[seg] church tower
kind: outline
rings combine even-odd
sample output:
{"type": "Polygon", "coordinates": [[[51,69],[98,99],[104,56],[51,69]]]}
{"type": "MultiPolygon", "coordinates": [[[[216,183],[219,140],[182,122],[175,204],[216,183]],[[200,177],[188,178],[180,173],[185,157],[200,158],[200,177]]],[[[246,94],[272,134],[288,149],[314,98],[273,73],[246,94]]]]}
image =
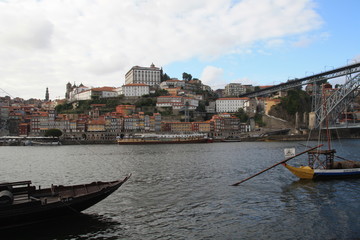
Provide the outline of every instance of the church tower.
{"type": "Polygon", "coordinates": [[[45,101],[49,101],[49,95],[48,86],[46,89],[45,97],[45,101]]]}

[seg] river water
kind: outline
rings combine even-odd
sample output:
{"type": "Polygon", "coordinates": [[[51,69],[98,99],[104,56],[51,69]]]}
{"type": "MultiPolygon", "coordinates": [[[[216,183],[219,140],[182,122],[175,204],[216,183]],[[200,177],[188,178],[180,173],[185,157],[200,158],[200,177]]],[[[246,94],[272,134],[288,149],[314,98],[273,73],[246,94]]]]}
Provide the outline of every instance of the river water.
{"type": "MultiPolygon", "coordinates": [[[[0,147],[0,181],[12,181],[31,180],[36,185],[47,187],[51,184],[75,184],[118,179],[132,172],[132,177],[115,193],[77,217],[50,221],[18,230],[6,232],[7,239],[142,239],[360,239],[360,179],[323,181],[300,181],[283,167],[279,166],[236,187],[228,186],[284,159],[283,147],[296,147],[298,153],[304,150],[303,142],[235,142],[227,143],[169,145],[139,145],[135,146],[99,145],[32,147],[0,147]]],[[[341,143],[334,143],[339,156],[346,158],[359,158],[360,148],[360,140],[346,140],[341,143]]],[[[294,164],[297,159],[289,162],[294,164]]]]}

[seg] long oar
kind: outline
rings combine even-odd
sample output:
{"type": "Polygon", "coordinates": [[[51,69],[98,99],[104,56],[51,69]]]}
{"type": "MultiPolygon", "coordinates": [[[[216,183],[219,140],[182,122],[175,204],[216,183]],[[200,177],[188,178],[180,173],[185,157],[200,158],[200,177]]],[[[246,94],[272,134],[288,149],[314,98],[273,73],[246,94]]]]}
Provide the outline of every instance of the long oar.
{"type": "Polygon", "coordinates": [[[265,172],[281,164],[285,163],[290,160],[303,154],[318,148],[324,145],[322,144],[315,147],[309,149],[305,151],[288,158],[277,163],[251,176],[245,179],[231,185],[232,186],[237,186],[242,183],[248,180],[265,172]]]}

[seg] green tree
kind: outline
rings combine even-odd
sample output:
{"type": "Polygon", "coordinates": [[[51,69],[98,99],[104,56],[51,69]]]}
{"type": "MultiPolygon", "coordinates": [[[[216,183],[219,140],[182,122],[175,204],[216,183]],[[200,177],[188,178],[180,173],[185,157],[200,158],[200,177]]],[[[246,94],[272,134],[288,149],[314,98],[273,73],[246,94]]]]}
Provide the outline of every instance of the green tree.
{"type": "Polygon", "coordinates": [[[150,94],[151,97],[166,96],[170,95],[168,91],[164,89],[157,89],[154,94],[150,94]]]}
{"type": "Polygon", "coordinates": [[[309,112],[311,107],[311,103],[310,96],[305,92],[301,90],[295,89],[297,90],[289,90],[287,96],[282,98],[281,101],[280,106],[284,109],[291,115],[295,115],[296,111],[301,113],[305,112],[309,112]]]}
{"type": "Polygon", "coordinates": [[[46,131],[44,135],[45,137],[49,137],[50,136],[54,138],[55,137],[60,137],[62,135],[62,131],[58,129],[50,129],[46,130],[46,131]]]}
{"type": "Polygon", "coordinates": [[[254,119],[256,123],[259,127],[264,127],[265,125],[265,124],[262,119],[262,114],[258,113],[256,113],[254,117],[254,119]]]}
{"type": "Polygon", "coordinates": [[[192,80],[192,75],[185,72],[182,74],[182,76],[183,80],[188,81],[192,80]]]}
{"type": "Polygon", "coordinates": [[[245,112],[243,108],[239,108],[237,112],[236,111],[235,116],[239,118],[240,120],[240,122],[247,122],[249,118],[247,114],[245,112]]]}
{"type": "Polygon", "coordinates": [[[165,81],[170,80],[170,77],[165,73],[163,74],[161,74],[161,82],[165,81]]]}

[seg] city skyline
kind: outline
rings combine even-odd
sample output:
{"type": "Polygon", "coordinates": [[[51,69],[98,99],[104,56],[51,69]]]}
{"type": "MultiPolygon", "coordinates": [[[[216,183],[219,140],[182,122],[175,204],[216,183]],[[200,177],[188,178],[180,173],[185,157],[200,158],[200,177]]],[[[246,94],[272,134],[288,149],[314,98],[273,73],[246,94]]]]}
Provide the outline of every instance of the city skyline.
{"type": "Polygon", "coordinates": [[[220,0],[204,0],[193,2],[173,0],[143,1],[57,1],[38,0],[16,1],[0,1],[0,42],[2,46],[0,53],[0,96],[44,99],[46,88],[49,88],[50,99],[65,98],[66,83],[84,84],[90,87],[112,86],[119,87],[125,84],[125,73],[136,65],[148,67],[153,63],[171,77],[181,79],[183,71],[189,73],[214,89],[223,88],[226,84],[233,83],[260,85],[273,85],[295,78],[299,78],[360,61],[359,33],[356,28],[360,18],[357,12],[360,6],[360,2],[353,0],[340,1],[308,0],[291,1],[247,0],[242,1],[220,0]]]}

